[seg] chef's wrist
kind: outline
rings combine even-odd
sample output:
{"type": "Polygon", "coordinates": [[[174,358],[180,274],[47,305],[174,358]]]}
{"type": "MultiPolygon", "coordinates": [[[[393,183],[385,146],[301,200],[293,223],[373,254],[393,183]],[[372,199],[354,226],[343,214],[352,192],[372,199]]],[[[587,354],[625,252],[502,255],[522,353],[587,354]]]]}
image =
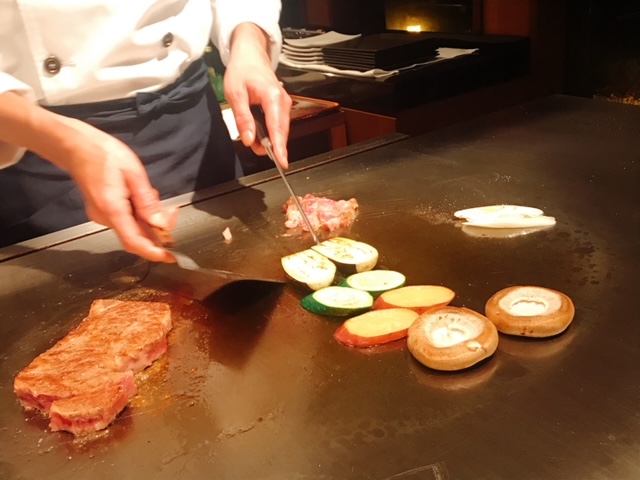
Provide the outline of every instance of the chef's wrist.
{"type": "Polygon", "coordinates": [[[44,109],[40,111],[37,120],[36,130],[40,139],[28,148],[60,168],[67,171],[71,169],[73,160],[77,155],[78,144],[81,140],[81,136],[75,127],[73,129],[73,122],[76,121],[48,111],[44,109]]]}
{"type": "Polygon", "coordinates": [[[234,30],[231,37],[230,52],[231,59],[238,54],[241,58],[244,52],[249,50],[253,53],[257,53],[264,56],[267,61],[271,64],[270,51],[271,37],[261,27],[254,23],[250,22],[245,22],[238,25],[234,30]]]}
{"type": "Polygon", "coordinates": [[[57,160],[58,158],[62,163],[65,156],[63,139],[74,137],[69,131],[69,127],[58,121],[55,115],[34,103],[20,94],[13,92],[5,92],[0,95],[0,123],[2,127],[0,134],[0,140],[16,147],[25,148],[37,154],[59,166],[57,160]]]}

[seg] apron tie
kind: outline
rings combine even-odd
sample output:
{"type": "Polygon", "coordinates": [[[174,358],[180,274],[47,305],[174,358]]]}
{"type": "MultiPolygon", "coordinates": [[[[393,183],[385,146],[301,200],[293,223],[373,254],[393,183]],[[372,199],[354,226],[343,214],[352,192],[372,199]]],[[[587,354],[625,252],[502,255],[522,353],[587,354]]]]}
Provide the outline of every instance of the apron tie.
{"type": "Polygon", "coordinates": [[[188,103],[189,98],[181,95],[171,95],[176,91],[174,90],[168,94],[151,92],[141,92],[137,94],[135,98],[136,102],[136,108],[139,115],[145,116],[155,111],[162,111],[171,105],[172,106],[178,107],[188,103]]]}
{"type": "Polygon", "coordinates": [[[179,83],[177,87],[161,90],[157,92],[140,92],[135,95],[135,107],[139,115],[144,116],[157,112],[163,112],[173,108],[180,109],[186,107],[193,99],[193,92],[201,91],[210,81],[208,73],[202,74],[203,66],[206,72],[206,66],[202,65],[200,68],[200,74],[196,75],[190,74],[184,81],[179,83]]]}

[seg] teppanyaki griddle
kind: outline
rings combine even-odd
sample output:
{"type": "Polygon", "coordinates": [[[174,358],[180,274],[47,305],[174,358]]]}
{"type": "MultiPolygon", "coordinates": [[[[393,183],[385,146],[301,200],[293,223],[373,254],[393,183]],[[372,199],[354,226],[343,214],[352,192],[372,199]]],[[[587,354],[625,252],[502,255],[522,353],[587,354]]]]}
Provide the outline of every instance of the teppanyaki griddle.
{"type": "MultiPolygon", "coordinates": [[[[557,96],[425,135],[332,161],[316,157],[292,176],[299,190],[336,198],[357,197],[362,209],[349,235],[378,247],[383,265],[405,272],[410,283],[440,283],[457,291],[453,304],[481,311],[490,294],[510,284],[535,284],[557,289],[571,296],[577,308],[574,324],[560,337],[538,341],[502,336],[495,356],[475,368],[454,374],[433,372],[414,361],[401,342],[368,350],[343,348],[331,338],[340,321],[314,316],[298,307],[301,294],[289,286],[277,293],[224,288],[205,305],[152,292],[146,264],[120,251],[114,234],[104,231],[1,262],[0,333],[0,424],[4,441],[0,456],[0,477],[8,478],[327,479],[499,479],[636,478],[640,471],[640,382],[638,377],[640,324],[635,306],[640,260],[638,245],[640,156],[637,140],[640,108],[557,96]],[[12,391],[13,375],[80,321],[93,299],[113,296],[161,298],[174,302],[178,317],[167,356],[141,378],[141,393],[104,436],[81,442],[64,433],[49,433],[40,417],[22,412],[12,391]],[[495,203],[514,203],[539,207],[559,220],[555,228],[510,239],[467,235],[451,216],[456,209],[495,203]]],[[[309,241],[284,232],[281,206],[288,194],[274,174],[270,180],[244,179],[249,188],[232,188],[187,208],[179,231],[186,251],[202,264],[228,269],[245,264],[262,274],[279,272],[279,256],[309,241]],[[235,236],[232,248],[215,235],[228,225],[235,236]]]]}

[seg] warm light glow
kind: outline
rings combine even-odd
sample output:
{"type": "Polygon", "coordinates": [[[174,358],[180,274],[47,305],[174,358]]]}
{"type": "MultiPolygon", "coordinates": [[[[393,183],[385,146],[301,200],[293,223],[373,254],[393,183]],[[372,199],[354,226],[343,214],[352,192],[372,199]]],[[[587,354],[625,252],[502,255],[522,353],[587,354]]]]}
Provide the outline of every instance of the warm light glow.
{"type": "Polygon", "coordinates": [[[421,32],[422,30],[421,26],[419,25],[410,25],[405,29],[409,32],[421,32]]]}

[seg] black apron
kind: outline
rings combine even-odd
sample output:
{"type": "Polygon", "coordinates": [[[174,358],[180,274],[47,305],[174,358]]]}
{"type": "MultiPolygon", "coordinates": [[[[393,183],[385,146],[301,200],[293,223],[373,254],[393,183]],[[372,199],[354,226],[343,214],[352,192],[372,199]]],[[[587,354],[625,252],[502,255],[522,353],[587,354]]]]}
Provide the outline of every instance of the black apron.
{"type": "MultiPolygon", "coordinates": [[[[139,157],[144,164],[152,184],[159,192],[162,199],[194,191],[237,178],[242,174],[209,77],[204,61],[197,61],[173,84],[157,92],[137,94],[135,98],[47,108],[56,113],[82,120],[126,143],[139,157]]],[[[5,246],[76,225],[88,221],[80,191],[67,173],[31,152],[27,152],[16,165],[0,170],[0,246],[5,246]]]]}

